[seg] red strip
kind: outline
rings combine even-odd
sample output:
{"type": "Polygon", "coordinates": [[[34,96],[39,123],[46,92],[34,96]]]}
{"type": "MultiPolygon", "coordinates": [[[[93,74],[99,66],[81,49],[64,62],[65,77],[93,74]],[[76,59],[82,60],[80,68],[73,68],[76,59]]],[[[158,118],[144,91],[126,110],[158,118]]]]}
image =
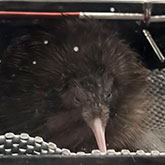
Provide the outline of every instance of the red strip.
{"type": "Polygon", "coordinates": [[[32,16],[39,17],[51,17],[55,18],[53,17],[69,16],[79,16],[80,14],[80,12],[24,12],[20,11],[22,12],[18,11],[0,11],[0,16],[9,16],[14,17],[12,16],[16,17],[14,16],[19,17],[34,17],[32,16]]]}

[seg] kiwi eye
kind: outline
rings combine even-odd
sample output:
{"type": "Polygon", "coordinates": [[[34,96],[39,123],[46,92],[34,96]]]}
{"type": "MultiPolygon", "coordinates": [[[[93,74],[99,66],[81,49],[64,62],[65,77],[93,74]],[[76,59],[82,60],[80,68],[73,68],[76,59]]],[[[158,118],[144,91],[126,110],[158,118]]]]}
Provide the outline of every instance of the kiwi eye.
{"type": "Polygon", "coordinates": [[[63,87],[58,87],[54,88],[55,91],[60,92],[63,90],[63,87]]]}
{"type": "Polygon", "coordinates": [[[78,97],[74,97],[74,101],[78,104],[80,103],[80,101],[78,97]]]}
{"type": "Polygon", "coordinates": [[[112,95],[112,93],[110,92],[106,92],[104,96],[105,99],[111,99],[112,95]]]}
{"type": "Polygon", "coordinates": [[[65,89],[67,88],[67,84],[61,84],[58,86],[54,87],[54,90],[57,92],[61,92],[65,89]]]}
{"type": "Polygon", "coordinates": [[[112,93],[108,93],[107,96],[107,98],[111,98],[112,97],[112,93]]]}

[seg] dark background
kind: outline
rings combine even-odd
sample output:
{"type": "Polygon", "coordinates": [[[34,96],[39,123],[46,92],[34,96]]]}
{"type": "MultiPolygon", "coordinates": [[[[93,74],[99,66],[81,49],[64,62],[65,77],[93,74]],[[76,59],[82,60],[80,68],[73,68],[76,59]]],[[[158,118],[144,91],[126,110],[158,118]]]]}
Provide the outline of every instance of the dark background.
{"type": "MultiPolygon", "coordinates": [[[[147,68],[153,69],[157,68],[161,68],[165,67],[165,63],[161,63],[152,48],[142,32],[144,28],[149,30],[153,38],[162,52],[165,57],[165,23],[153,23],[149,25],[146,25],[142,22],[138,21],[134,21],[122,20],[114,21],[106,20],[107,25],[108,24],[113,24],[115,28],[119,31],[119,36],[120,34],[121,38],[126,40],[129,44],[133,50],[134,50],[140,54],[147,68]]],[[[51,35],[56,35],[56,29],[59,25],[61,23],[62,19],[41,19],[29,18],[25,19],[19,18],[7,18],[3,19],[0,19],[0,58],[4,55],[3,53],[7,47],[11,40],[12,40],[16,37],[18,37],[25,34],[30,33],[35,30],[44,30],[48,31],[53,34],[51,35]]]]}

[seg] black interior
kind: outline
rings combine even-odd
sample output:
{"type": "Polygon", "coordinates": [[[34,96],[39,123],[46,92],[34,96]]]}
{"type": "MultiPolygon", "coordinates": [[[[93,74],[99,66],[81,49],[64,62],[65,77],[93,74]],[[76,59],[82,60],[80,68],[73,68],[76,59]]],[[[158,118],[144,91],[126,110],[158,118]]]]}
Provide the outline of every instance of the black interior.
{"type": "MultiPolygon", "coordinates": [[[[165,23],[153,23],[148,26],[143,23],[139,21],[114,21],[106,20],[107,24],[113,24],[115,28],[119,31],[119,35],[125,40],[127,41],[132,48],[134,50],[140,54],[143,61],[147,68],[152,69],[159,68],[163,68],[165,67],[165,63],[160,62],[160,61],[142,32],[143,29],[148,29],[159,48],[164,56],[165,56],[165,33],[164,29],[165,27],[165,23]]],[[[42,29],[48,31],[52,33],[52,35],[56,35],[56,29],[60,23],[61,23],[62,19],[21,19],[15,18],[11,19],[1,19],[0,22],[0,43],[1,41],[0,48],[1,52],[0,57],[2,58],[4,52],[11,40],[12,40],[16,37],[29,33],[31,33],[35,30],[42,29]]]]}

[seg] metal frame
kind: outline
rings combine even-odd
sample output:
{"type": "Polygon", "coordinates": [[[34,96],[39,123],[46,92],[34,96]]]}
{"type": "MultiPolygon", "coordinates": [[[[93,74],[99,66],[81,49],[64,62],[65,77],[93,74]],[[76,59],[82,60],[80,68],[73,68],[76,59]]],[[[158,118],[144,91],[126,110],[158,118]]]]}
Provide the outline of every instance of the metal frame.
{"type": "Polygon", "coordinates": [[[24,156],[14,157],[10,156],[2,157],[0,160],[0,164],[7,165],[32,165],[77,165],[136,165],[164,165],[165,159],[165,157],[161,156],[156,157],[156,156],[149,157],[141,156],[140,155],[135,157],[129,156],[84,156],[76,155],[78,156],[24,156]]]}
{"type": "Polygon", "coordinates": [[[13,2],[11,1],[20,2],[63,2],[72,3],[74,2],[83,3],[81,2],[85,3],[83,2],[88,3],[92,2],[95,3],[110,3],[108,2],[113,3],[155,3],[153,4],[165,3],[165,1],[163,0],[0,0],[0,2],[13,2]]]}
{"type": "MultiPolygon", "coordinates": [[[[162,0],[124,0],[126,1],[120,0],[61,0],[9,0],[0,0],[0,17],[3,18],[35,17],[42,18],[54,18],[59,17],[65,15],[69,15],[77,17],[83,19],[87,17],[91,17],[97,19],[108,19],[112,20],[116,19],[121,20],[137,20],[141,21],[145,24],[148,25],[152,23],[165,22],[165,13],[162,15],[158,14],[152,15],[152,10],[155,5],[160,4],[165,5],[165,0],[161,1],[162,0]],[[111,5],[114,4],[120,5],[121,4],[128,5],[132,4],[136,6],[136,4],[140,5],[140,10],[134,13],[129,11],[125,12],[106,11],[102,12],[76,11],[61,12],[57,10],[51,11],[44,11],[44,7],[40,11],[35,7],[31,9],[29,4],[29,11],[23,11],[27,3],[36,3],[34,4],[47,3],[60,5],[75,4],[85,4],[99,5],[103,3],[111,5]],[[18,11],[16,7],[11,8],[6,4],[11,5],[18,3],[22,7],[18,11]],[[3,6],[6,6],[5,10],[4,10],[3,6]]],[[[86,154],[84,157],[84,153],[70,153],[66,150],[63,151],[66,153],[63,155],[44,155],[32,156],[34,155],[26,156],[6,156],[0,155],[0,164],[6,165],[10,164],[15,165],[33,164],[38,165],[46,164],[53,165],[55,164],[62,165],[66,164],[69,165],[75,164],[74,165],[108,165],[133,165],[135,164],[140,165],[144,165],[148,164],[153,165],[165,165],[165,153],[160,153],[157,151],[153,151],[150,153],[146,153],[143,151],[131,152],[127,150],[123,150],[120,152],[116,152],[113,150],[109,150],[106,154],[102,154],[95,150],[92,154],[86,154]]],[[[152,37],[148,30],[144,29],[143,32],[161,62],[165,62],[165,58],[162,54],[152,37]]],[[[41,148],[43,153],[49,153],[49,147],[47,143],[47,148],[43,150],[42,145],[35,139],[31,139],[36,143],[38,148],[41,148]]],[[[29,142],[29,137],[23,140],[21,135],[17,138],[21,145],[29,142]]],[[[11,133],[10,136],[4,136],[8,141],[5,142],[5,144],[10,144],[11,133]]],[[[27,147],[27,151],[31,152],[30,148],[27,147]]],[[[6,152],[11,153],[11,150],[5,150],[6,152]]],[[[20,153],[22,153],[26,150],[23,148],[25,150],[20,150],[20,153]]],[[[4,149],[1,144],[0,149],[4,149]]],[[[55,150],[51,150],[52,153],[55,150]]],[[[26,136],[24,134],[23,138],[26,136]]],[[[58,150],[62,152],[63,150],[58,150]]]]}

